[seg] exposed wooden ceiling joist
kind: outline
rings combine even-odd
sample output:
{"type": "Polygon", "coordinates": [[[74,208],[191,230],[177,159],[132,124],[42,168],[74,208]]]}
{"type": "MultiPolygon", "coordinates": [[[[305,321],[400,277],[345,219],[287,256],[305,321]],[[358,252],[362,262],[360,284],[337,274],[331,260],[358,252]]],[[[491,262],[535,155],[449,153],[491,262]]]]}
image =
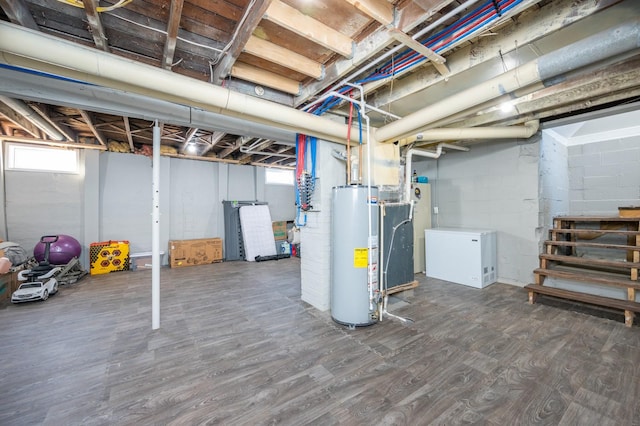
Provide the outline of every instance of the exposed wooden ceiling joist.
{"type": "Polygon", "coordinates": [[[389,25],[393,23],[394,19],[394,6],[385,0],[344,0],[348,3],[352,5],[362,12],[384,25],[389,25]]]}
{"type": "Polygon", "coordinates": [[[0,114],[6,117],[10,121],[16,125],[20,127],[26,132],[30,134],[36,138],[41,138],[42,136],[40,132],[40,129],[24,117],[15,111],[4,103],[0,101],[0,114]]]}
{"type": "Polygon", "coordinates": [[[94,42],[96,47],[104,51],[109,51],[108,43],[105,31],[97,10],[98,4],[98,0],[83,0],[84,8],[94,42]]]}
{"type": "Polygon", "coordinates": [[[23,0],[0,0],[0,5],[12,22],[34,30],[39,30],[39,28],[26,4],[23,0]]]}
{"type": "MultiPolygon", "coordinates": [[[[374,33],[357,43],[354,49],[354,56],[350,59],[340,59],[335,61],[330,65],[326,67],[323,79],[319,81],[309,83],[302,88],[300,95],[295,98],[294,105],[298,106],[308,101],[316,94],[324,91],[332,84],[341,79],[344,79],[349,73],[359,69],[369,60],[377,55],[394,41],[387,29],[382,29],[374,33]]],[[[411,18],[404,19],[404,13],[405,9],[397,10],[398,19],[404,20],[404,24],[401,28],[402,31],[407,32],[411,31],[423,22],[424,18],[424,14],[412,14],[411,18]]]]}
{"type": "Polygon", "coordinates": [[[300,83],[296,81],[274,73],[260,69],[251,65],[240,62],[236,62],[231,69],[231,76],[261,85],[269,87],[294,95],[300,94],[300,83]]]}
{"type": "Polygon", "coordinates": [[[171,0],[169,19],[167,27],[167,35],[164,47],[162,62],[162,67],[166,69],[171,69],[173,63],[181,17],[184,0],[171,0]]]}
{"type": "Polygon", "coordinates": [[[135,148],[133,140],[133,136],[129,119],[129,117],[124,116],[123,118],[125,129],[126,136],[131,152],[135,152],[135,148]]]}
{"type": "Polygon", "coordinates": [[[240,22],[233,38],[229,43],[228,49],[225,49],[224,55],[215,68],[212,77],[212,82],[219,85],[223,79],[227,77],[232,66],[238,57],[242,52],[247,42],[260,22],[263,16],[270,4],[271,0],[256,0],[254,4],[245,17],[244,22],[240,22]]]}
{"type": "Polygon", "coordinates": [[[306,15],[300,11],[286,4],[279,0],[272,0],[271,4],[265,14],[263,18],[275,23],[281,27],[293,32],[339,54],[348,58],[353,55],[353,40],[345,35],[322,23],[306,15]]]}
{"type": "Polygon", "coordinates": [[[208,145],[206,147],[200,155],[204,155],[211,151],[226,135],[226,133],[222,132],[214,132],[206,138],[207,140],[208,145]]]}
{"type": "Polygon", "coordinates": [[[73,130],[67,126],[53,119],[50,112],[51,108],[49,105],[41,104],[31,104],[30,107],[34,110],[44,119],[48,122],[62,134],[67,140],[72,141],[77,141],[77,136],[73,130]]]}
{"type": "Polygon", "coordinates": [[[182,154],[183,153],[184,153],[188,146],[191,142],[198,131],[200,129],[196,128],[190,128],[186,131],[184,141],[182,145],[179,149],[178,152],[182,154]]]}
{"type": "Polygon", "coordinates": [[[323,75],[323,65],[305,57],[268,41],[262,39],[258,37],[252,36],[249,39],[244,48],[245,52],[255,56],[282,66],[316,79],[321,79],[323,75]]]}
{"type": "Polygon", "coordinates": [[[445,64],[445,59],[430,49],[396,28],[390,30],[391,36],[398,41],[414,51],[430,60],[432,64],[442,76],[447,76],[450,72],[448,68],[445,64]]]}
{"type": "Polygon", "coordinates": [[[83,110],[78,110],[86,124],[88,126],[92,133],[102,146],[107,146],[107,141],[102,132],[95,127],[94,120],[91,113],[83,110]]]}

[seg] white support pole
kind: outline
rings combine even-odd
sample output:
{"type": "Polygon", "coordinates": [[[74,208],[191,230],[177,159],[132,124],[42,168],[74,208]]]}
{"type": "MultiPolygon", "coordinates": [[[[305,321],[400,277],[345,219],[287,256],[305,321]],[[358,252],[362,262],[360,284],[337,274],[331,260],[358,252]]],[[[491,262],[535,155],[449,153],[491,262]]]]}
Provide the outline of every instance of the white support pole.
{"type": "Polygon", "coordinates": [[[156,119],[153,129],[153,145],[152,168],[152,266],[152,329],[155,330],[160,327],[160,239],[160,213],[159,209],[160,181],[160,149],[161,141],[160,128],[156,119]]]}

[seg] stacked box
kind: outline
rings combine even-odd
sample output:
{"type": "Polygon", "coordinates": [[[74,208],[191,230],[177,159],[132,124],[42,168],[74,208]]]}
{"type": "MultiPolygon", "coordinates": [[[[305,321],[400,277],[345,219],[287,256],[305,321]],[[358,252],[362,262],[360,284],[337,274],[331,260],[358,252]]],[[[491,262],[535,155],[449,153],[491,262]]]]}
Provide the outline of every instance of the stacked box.
{"type": "Polygon", "coordinates": [[[0,275],[0,301],[5,300],[10,298],[13,292],[17,290],[18,288],[24,281],[18,281],[17,277],[18,277],[19,272],[25,269],[25,265],[20,265],[12,268],[10,272],[0,275]]]}
{"type": "Polygon", "coordinates": [[[206,238],[204,239],[176,240],[169,241],[169,262],[171,268],[208,264],[221,261],[223,260],[222,238],[206,238]]]}
{"type": "Polygon", "coordinates": [[[286,221],[274,221],[276,222],[272,222],[272,227],[275,241],[283,240],[287,240],[287,225],[286,221]]]}
{"type": "Polygon", "coordinates": [[[90,271],[91,275],[104,274],[112,272],[129,270],[129,241],[108,241],[106,242],[98,242],[90,244],[90,271]]]}

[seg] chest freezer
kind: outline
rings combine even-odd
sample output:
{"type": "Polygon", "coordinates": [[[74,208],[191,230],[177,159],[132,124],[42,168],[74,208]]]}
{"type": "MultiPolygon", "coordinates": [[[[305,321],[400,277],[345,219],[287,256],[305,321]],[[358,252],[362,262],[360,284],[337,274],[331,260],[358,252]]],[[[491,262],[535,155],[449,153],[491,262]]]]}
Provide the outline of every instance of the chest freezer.
{"type": "Polygon", "coordinates": [[[478,288],[482,288],[497,281],[496,243],[496,231],[461,228],[436,228],[425,230],[425,254],[426,276],[478,288]]]}

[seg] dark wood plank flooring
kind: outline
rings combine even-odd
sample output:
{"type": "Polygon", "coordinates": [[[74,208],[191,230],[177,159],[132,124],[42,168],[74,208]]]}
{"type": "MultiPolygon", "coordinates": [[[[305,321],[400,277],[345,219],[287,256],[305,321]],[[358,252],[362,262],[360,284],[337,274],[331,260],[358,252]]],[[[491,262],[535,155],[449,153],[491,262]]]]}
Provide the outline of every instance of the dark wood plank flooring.
{"type": "Polygon", "coordinates": [[[47,301],[16,305],[0,303],[0,425],[181,425],[204,424],[239,425],[285,424],[352,425],[450,425],[470,423],[492,425],[640,425],[640,327],[625,328],[622,318],[610,320],[543,303],[529,306],[525,290],[498,283],[481,290],[419,277],[419,288],[394,296],[390,311],[414,320],[406,325],[390,318],[370,327],[348,330],[300,300],[299,258],[259,263],[232,262],[162,271],[161,330],[151,331],[151,271],[122,272],[88,278],[66,287],[47,301]]]}

